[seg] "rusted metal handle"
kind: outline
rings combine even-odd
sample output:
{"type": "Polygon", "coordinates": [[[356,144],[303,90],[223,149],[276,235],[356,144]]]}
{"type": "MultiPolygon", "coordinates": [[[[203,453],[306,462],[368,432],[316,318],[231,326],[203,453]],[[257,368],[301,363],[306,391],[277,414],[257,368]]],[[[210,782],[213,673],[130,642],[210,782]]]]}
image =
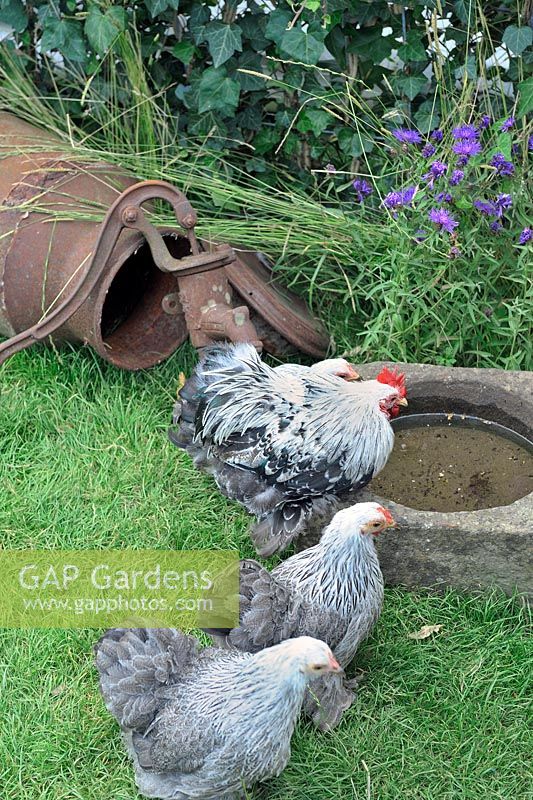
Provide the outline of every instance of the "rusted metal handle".
{"type": "Polygon", "coordinates": [[[102,223],[90,262],[78,285],[71,295],[33,326],[0,344],[0,365],[12,355],[51,335],[74,315],[90,295],[103,273],[123,227],[137,228],[145,235],[157,266],[164,271],[186,274],[190,274],[220,267],[234,260],[234,254],[229,246],[224,246],[213,253],[201,253],[194,229],[197,219],[196,213],[183,193],[170,184],[154,180],[141,182],[126,189],[109,208],[102,223]],[[169,253],[159,232],[147,220],[140,208],[143,203],[154,199],[164,199],[172,205],[177,222],[186,231],[190,244],[192,255],[183,259],[174,259],[169,253]]]}

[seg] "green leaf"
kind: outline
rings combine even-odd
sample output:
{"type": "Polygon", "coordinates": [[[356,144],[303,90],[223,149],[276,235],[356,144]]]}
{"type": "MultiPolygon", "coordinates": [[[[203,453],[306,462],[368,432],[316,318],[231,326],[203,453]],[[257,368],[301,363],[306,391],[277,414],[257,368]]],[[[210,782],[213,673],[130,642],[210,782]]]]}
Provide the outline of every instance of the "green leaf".
{"type": "Polygon", "coordinates": [[[365,28],[355,31],[352,39],[347,48],[348,52],[358,54],[362,60],[370,60],[375,64],[379,63],[390,54],[393,46],[397,46],[393,36],[383,36],[379,26],[376,28],[365,28]]]}
{"type": "Polygon", "coordinates": [[[253,141],[254,147],[256,154],[261,155],[271,151],[279,142],[281,138],[278,131],[273,128],[263,127],[254,138],[253,141]]]}
{"type": "Polygon", "coordinates": [[[532,44],[533,40],[533,30],[529,27],[519,27],[512,25],[506,28],[503,35],[502,41],[514,55],[520,55],[526,48],[532,44]]]}
{"type": "Polygon", "coordinates": [[[418,95],[428,82],[428,79],[423,76],[407,75],[399,76],[394,81],[395,85],[400,92],[412,100],[418,95]]]}
{"type": "Polygon", "coordinates": [[[213,59],[213,66],[216,68],[222,65],[233,55],[235,51],[242,51],[241,31],[237,25],[218,22],[210,22],[205,29],[205,39],[207,40],[209,51],[213,59]]]}
{"type": "Polygon", "coordinates": [[[454,4],[454,9],[456,15],[463,24],[468,24],[469,19],[473,19],[475,12],[475,4],[474,0],[458,0],[454,4]]]}
{"type": "Polygon", "coordinates": [[[265,31],[269,15],[265,14],[258,15],[250,13],[246,13],[239,21],[239,26],[241,30],[243,38],[250,41],[250,46],[257,52],[262,51],[270,45],[270,40],[265,37],[265,31]]]}
{"type": "Polygon", "coordinates": [[[465,73],[468,78],[475,80],[477,77],[477,61],[476,57],[472,54],[467,54],[466,57],[465,62],[460,66],[455,69],[454,74],[457,79],[460,79],[464,77],[465,73]]]}
{"type": "Polygon", "coordinates": [[[287,26],[291,21],[293,16],[291,12],[285,9],[276,9],[268,14],[268,20],[265,31],[265,36],[279,45],[285,32],[287,32],[287,26]]]}
{"type": "Polygon", "coordinates": [[[338,133],[338,140],[341,150],[348,155],[357,159],[364,152],[371,152],[374,146],[373,140],[364,134],[354,133],[350,128],[343,128],[338,133]]]}
{"type": "Polygon", "coordinates": [[[86,47],[83,38],[80,24],[74,21],[67,20],[53,16],[46,16],[41,42],[41,48],[43,52],[57,50],[67,59],[78,62],[84,62],[86,59],[86,47]]]}
{"type": "Polygon", "coordinates": [[[184,40],[175,44],[172,49],[172,54],[180,61],[186,65],[188,65],[191,61],[196,52],[196,48],[194,44],[189,41],[184,40]]]}
{"type": "Polygon", "coordinates": [[[206,5],[199,3],[193,3],[188,23],[188,29],[195,43],[199,44],[205,41],[205,32],[206,24],[210,19],[210,13],[209,9],[206,5]]]}
{"type": "Polygon", "coordinates": [[[95,6],[92,6],[87,17],[85,24],[85,33],[93,49],[99,54],[105,53],[109,48],[118,34],[126,28],[126,15],[124,9],[118,6],[113,6],[103,13],[95,6]]]}
{"type": "Polygon", "coordinates": [[[400,46],[398,50],[398,55],[404,62],[411,61],[422,61],[427,60],[427,56],[426,49],[422,40],[424,34],[421,30],[416,29],[408,31],[406,43],[400,46]]]}
{"type": "Polygon", "coordinates": [[[421,133],[426,134],[440,125],[440,116],[435,112],[431,112],[420,110],[414,115],[414,120],[416,124],[416,127],[421,133]]]}
{"type": "Polygon", "coordinates": [[[519,92],[518,113],[520,117],[525,115],[533,110],[533,77],[531,77],[526,80],[519,83],[518,88],[519,92]]]}
{"type": "Polygon", "coordinates": [[[178,10],[179,6],[179,0],[144,0],[144,3],[148,9],[151,17],[153,19],[160,14],[166,11],[169,7],[174,10],[178,10]]]}
{"type": "Polygon", "coordinates": [[[28,20],[22,0],[3,0],[0,4],[0,21],[14,29],[17,33],[21,33],[27,28],[28,20]]]}
{"type": "Polygon", "coordinates": [[[296,127],[300,132],[305,133],[311,131],[314,135],[318,137],[332,121],[333,117],[328,113],[319,109],[308,109],[300,115],[296,124],[296,127]]]}
{"type": "Polygon", "coordinates": [[[298,28],[293,28],[284,33],[281,40],[280,47],[292,60],[300,61],[306,64],[312,65],[317,64],[319,59],[324,51],[323,39],[316,38],[316,34],[313,35],[298,28]]]}
{"type": "Polygon", "coordinates": [[[200,81],[198,95],[198,105],[200,114],[212,110],[218,110],[230,114],[234,112],[238,104],[240,93],[240,87],[238,82],[228,77],[226,69],[210,67],[203,72],[202,77],[200,81]]]}
{"type": "MultiPolygon", "coordinates": [[[[267,82],[263,79],[259,77],[240,72],[236,72],[235,77],[239,83],[243,91],[258,91],[266,88],[267,82]]],[[[262,57],[258,54],[247,50],[237,59],[237,65],[238,69],[247,69],[262,73],[262,57]]]]}

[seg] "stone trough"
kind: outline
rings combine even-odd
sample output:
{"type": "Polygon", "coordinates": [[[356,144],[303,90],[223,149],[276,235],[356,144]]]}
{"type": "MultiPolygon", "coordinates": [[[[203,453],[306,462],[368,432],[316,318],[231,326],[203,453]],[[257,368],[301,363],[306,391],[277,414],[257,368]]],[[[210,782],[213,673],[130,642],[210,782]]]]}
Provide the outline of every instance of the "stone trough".
{"type": "MultiPolygon", "coordinates": [[[[354,501],[377,500],[390,509],[399,526],[377,539],[383,573],[388,584],[410,587],[452,587],[471,591],[497,586],[509,593],[533,594],[533,552],[531,534],[533,530],[533,492],[509,504],[472,511],[435,512],[417,510],[379,496],[368,489],[354,496],[354,501]]],[[[405,373],[408,390],[409,414],[436,412],[475,416],[510,428],[528,439],[533,441],[533,373],[504,371],[493,369],[451,368],[427,365],[406,364],[399,367],[405,373]]],[[[356,368],[364,378],[373,378],[385,364],[376,362],[356,368]]]]}

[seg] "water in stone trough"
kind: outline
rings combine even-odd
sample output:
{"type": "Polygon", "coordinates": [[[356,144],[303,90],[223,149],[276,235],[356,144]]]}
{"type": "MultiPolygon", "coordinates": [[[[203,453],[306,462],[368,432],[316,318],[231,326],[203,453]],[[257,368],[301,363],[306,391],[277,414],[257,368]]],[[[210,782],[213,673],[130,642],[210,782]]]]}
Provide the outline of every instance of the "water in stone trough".
{"type": "Polygon", "coordinates": [[[509,504],[533,491],[533,443],[502,426],[472,417],[441,414],[423,414],[407,416],[395,421],[395,446],[387,465],[370,484],[369,488],[380,496],[416,509],[442,512],[469,511],[509,504]]]}

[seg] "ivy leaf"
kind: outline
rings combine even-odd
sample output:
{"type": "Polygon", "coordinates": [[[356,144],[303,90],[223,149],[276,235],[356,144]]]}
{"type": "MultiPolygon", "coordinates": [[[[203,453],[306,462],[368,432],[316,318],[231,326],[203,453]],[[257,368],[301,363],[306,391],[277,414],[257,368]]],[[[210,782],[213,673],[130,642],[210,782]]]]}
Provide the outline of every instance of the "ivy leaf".
{"type": "Polygon", "coordinates": [[[280,47],[291,59],[311,65],[317,64],[324,50],[323,38],[316,38],[317,34],[311,34],[299,28],[293,28],[284,32],[280,43],[280,47]]]}
{"type": "Polygon", "coordinates": [[[238,104],[240,92],[240,87],[238,82],[228,77],[226,68],[220,68],[210,67],[203,72],[199,85],[198,98],[198,104],[199,112],[202,113],[213,110],[218,110],[229,114],[233,114],[238,104]]]}
{"type": "Polygon", "coordinates": [[[464,24],[468,24],[469,19],[475,11],[475,4],[470,0],[457,0],[454,4],[455,13],[459,20],[464,24]]]}
{"type": "Polygon", "coordinates": [[[287,31],[287,26],[291,21],[293,16],[290,11],[283,9],[277,9],[269,13],[268,20],[265,30],[265,36],[279,45],[281,42],[283,36],[287,31]]]}
{"type": "Polygon", "coordinates": [[[343,128],[338,133],[338,140],[341,150],[348,155],[354,158],[358,158],[364,152],[368,153],[372,151],[374,146],[372,139],[363,134],[355,133],[351,130],[347,128],[343,128]]]}
{"type": "Polygon", "coordinates": [[[459,67],[455,69],[454,73],[456,78],[460,79],[464,77],[465,73],[468,78],[475,80],[477,77],[477,61],[474,55],[470,53],[466,55],[465,63],[462,63],[459,67]]]}
{"type": "Polygon", "coordinates": [[[392,36],[383,36],[380,27],[376,28],[365,28],[355,31],[353,38],[347,48],[348,52],[358,54],[362,60],[370,59],[374,64],[378,64],[389,55],[392,49],[396,44],[392,36]]]}
{"type": "Polygon", "coordinates": [[[18,33],[23,32],[27,27],[28,23],[28,19],[25,12],[25,7],[22,0],[3,0],[0,3],[0,21],[11,28],[18,33]]]}
{"type": "Polygon", "coordinates": [[[210,12],[208,7],[201,3],[193,3],[188,23],[188,29],[195,43],[199,44],[205,41],[205,32],[206,24],[210,19],[210,12]]]}
{"type": "Polygon", "coordinates": [[[518,112],[518,116],[523,116],[533,110],[533,77],[531,77],[526,80],[519,83],[518,86],[519,93],[518,112]]]}
{"type": "Polygon", "coordinates": [[[190,63],[196,51],[195,45],[191,42],[184,40],[175,44],[172,49],[172,54],[180,61],[187,66],[190,63]]]}
{"type": "Polygon", "coordinates": [[[174,10],[178,10],[179,6],[179,0],[143,0],[149,12],[152,19],[164,12],[170,7],[174,10]]]}
{"type": "Polygon", "coordinates": [[[433,129],[438,127],[440,123],[440,116],[434,112],[419,110],[414,116],[414,120],[416,123],[416,128],[421,132],[419,133],[427,134],[433,129]]]}
{"type": "MultiPolygon", "coordinates": [[[[243,91],[257,91],[265,89],[266,85],[266,81],[259,77],[241,72],[237,72],[235,76],[239,83],[243,91]]],[[[260,55],[247,50],[238,58],[237,63],[238,69],[247,69],[262,73],[262,59],[260,55]]]]}
{"type": "Polygon", "coordinates": [[[401,45],[398,49],[398,55],[404,62],[411,61],[422,61],[427,60],[427,56],[426,49],[421,39],[422,33],[417,30],[410,30],[407,34],[407,40],[405,44],[401,45]]]}
{"type": "Polygon", "coordinates": [[[303,133],[311,131],[314,135],[318,137],[332,121],[332,116],[328,113],[319,109],[306,109],[300,116],[296,125],[297,130],[303,133]]]}
{"type": "Polygon", "coordinates": [[[250,41],[252,49],[258,52],[262,51],[269,46],[270,42],[264,35],[269,15],[263,14],[259,15],[251,13],[246,13],[239,21],[239,26],[241,30],[243,38],[250,41]]]}
{"type": "Polygon", "coordinates": [[[398,76],[395,80],[395,84],[398,90],[412,101],[421,91],[426,85],[428,81],[426,77],[419,75],[404,75],[402,76],[398,76]]]}
{"type": "Polygon", "coordinates": [[[98,55],[106,52],[109,48],[118,34],[126,28],[126,15],[124,9],[118,6],[111,7],[103,14],[96,6],[92,6],[87,17],[85,24],[85,32],[90,44],[98,55]]]}
{"type": "Polygon", "coordinates": [[[41,42],[41,50],[45,52],[53,50],[57,50],[67,59],[78,62],[84,62],[86,59],[86,48],[79,23],[54,16],[50,15],[45,17],[45,22],[41,42]]]}
{"type": "Polygon", "coordinates": [[[532,44],[533,40],[533,30],[529,27],[519,27],[512,25],[506,28],[503,35],[502,41],[514,55],[520,55],[526,48],[532,44]]]}
{"type": "Polygon", "coordinates": [[[218,22],[210,22],[205,29],[205,39],[207,40],[209,51],[213,59],[213,66],[216,68],[222,65],[233,55],[235,51],[242,51],[241,31],[237,25],[218,22]]]}

